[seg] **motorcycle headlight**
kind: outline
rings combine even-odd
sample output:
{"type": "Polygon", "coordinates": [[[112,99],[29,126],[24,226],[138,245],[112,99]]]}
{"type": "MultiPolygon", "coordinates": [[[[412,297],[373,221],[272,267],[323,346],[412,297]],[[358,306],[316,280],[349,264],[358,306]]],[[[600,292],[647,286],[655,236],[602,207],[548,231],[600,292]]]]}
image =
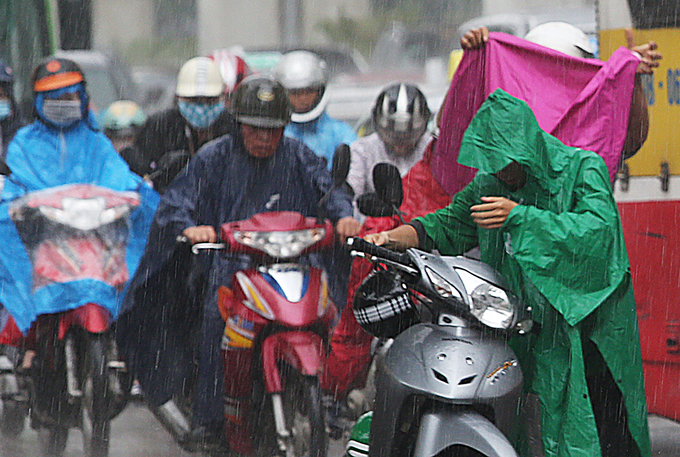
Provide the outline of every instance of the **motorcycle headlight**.
{"type": "Polygon", "coordinates": [[[507,329],[512,326],[517,310],[516,305],[510,301],[508,294],[503,290],[464,270],[456,269],[464,284],[469,294],[470,300],[470,312],[482,323],[492,328],[507,329]]]}
{"type": "Polygon", "coordinates": [[[326,231],[323,227],[305,230],[291,231],[258,232],[256,231],[233,231],[235,241],[247,246],[264,252],[270,256],[276,258],[290,258],[299,256],[304,250],[326,237],[326,231]]]}
{"type": "Polygon", "coordinates": [[[449,299],[456,298],[462,300],[462,296],[461,295],[456,288],[441,276],[428,267],[425,267],[426,274],[433,285],[435,289],[440,296],[445,299],[449,299]]]}
{"type": "Polygon", "coordinates": [[[95,229],[112,222],[127,215],[130,211],[129,205],[122,205],[110,208],[106,208],[106,200],[103,198],[84,199],[67,197],[62,200],[63,209],[55,208],[47,206],[40,206],[39,211],[47,218],[51,220],[80,230],[87,231],[95,229]]]}

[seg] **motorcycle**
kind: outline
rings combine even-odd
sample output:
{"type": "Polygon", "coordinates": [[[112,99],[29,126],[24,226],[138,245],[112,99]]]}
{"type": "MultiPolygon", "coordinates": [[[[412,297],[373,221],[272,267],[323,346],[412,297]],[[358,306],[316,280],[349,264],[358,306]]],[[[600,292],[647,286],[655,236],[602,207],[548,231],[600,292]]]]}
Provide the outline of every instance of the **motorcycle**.
{"type": "MultiPolygon", "coordinates": [[[[399,253],[367,242],[360,238],[354,238],[347,241],[354,254],[373,262],[375,271],[361,285],[355,297],[354,314],[359,324],[382,341],[376,357],[376,396],[372,418],[362,420],[362,428],[370,420],[370,443],[349,440],[347,454],[353,456],[366,455],[384,457],[415,456],[419,457],[460,456],[517,457],[508,437],[516,436],[523,379],[517,357],[506,343],[510,334],[530,332],[532,322],[529,313],[510,291],[502,277],[493,269],[480,261],[464,257],[447,257],[414,249],[399,253]]],[[[384,172],[374,172],[376,193],[360,200],[361,211],[369,215],[395,214],[398,207],[401,183],[394,180],[395,173],[384,167],[384,172]]]]}
{"type": "MultiPolygon", "coordinates": [[[[223,286],[218,290],[218,306],[225,323],[222,351],[225,370],[225,412],[228,421],[238,422],[237,410],[244,407],[237,398],[250,398],[251,410],[248,420],[256,435],[254,454],[262,456],[292,456],[326,457],[328,445],[325,410],[319,381],[327,358],[330,333],[339,312],[330,298],[327,276],[323,270],[304,261],[305,255],[331,248],[334,241],[334,231],[331,222],[323,217],[315,218],[304,217],[301,213],[281,211],[256,214],[249,219],[223,224],[220,229],[221,243],[198,243],[192,246],[192,252],[197,253],[204,249],[220,249],[232,254],[246,254],[249,258],[250,266],[233,274],[230,288],[223,286]]],[[[334,155],[333,188],[319,203],[320,212],[323,216],[326,198],[344,183],[349,167],[349,148],[344,144],[334,155]]]]}
{"type": "MultiPolygon", "coordinates": [[[[110,422],[127,404],[132,378],[118,355],[113,332],[113,317],[107,309],[96,303],[87,303],[73,309],[53,314],[40,314],[22,343],[36,355],[27,374],[30,387],[29,394],[31,426],[38,430],[42,455],[58,456],[64,453],[70,428],[79,428],[83,436],[85,456],[108,456],[110,422]]],[[[83,279],[101,281],[121,292],[130,277],[126,265],[126,252],[129,214],[141,204],[139,194],[132,192],[118,192],[92,185],[74,184],[27,193],[10,204],[9,212],[28,254],[32,266],[33,292],[43,287],[83,279]]]]}

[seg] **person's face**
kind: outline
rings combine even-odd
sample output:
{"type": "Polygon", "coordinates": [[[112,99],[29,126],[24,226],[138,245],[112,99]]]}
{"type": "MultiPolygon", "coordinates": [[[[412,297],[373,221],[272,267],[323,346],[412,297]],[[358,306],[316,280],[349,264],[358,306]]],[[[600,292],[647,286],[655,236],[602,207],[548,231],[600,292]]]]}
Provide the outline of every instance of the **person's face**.
{"type": "Polygon", "coordinates": [[[513,160],[510,164],[498,172],[493,175],[500,180],[512,191],[522,188],[526,183],[527,177],[526,173],[520,164],[514,161],[513,160]]]}
{"type": "Polygon", "coordinates": [[[3,89],[5,88],[0,87],[0,100],[6,101],[4,100],[9,100],[9,94],[3,89]]]}
{"type": "Polygon", "coordinates": [[[389,132],[379,127],[377,129],[378,134],[385,145],[388,153],[400,157],[405,157],[414,153],[417,145],[422,135],[411,132],[407,134],[401,134],[394,132],[389,132]]]}
{"type": "Polygon", "coordinates": [[[311,110],[317,100],[319,93],[317,89],[304,88],[306,89],[296,89],[288,91],[288,95],[292,108],[295,113],[305,113],[311,110]]]}
{"type": "Polygon", "coordinates": [[[242,124],[241,131],[244,145],[248,153],[252,156],[260,159],[264,159],[273,156],[283,135],[284,128],[263,128],[242,124]]]}

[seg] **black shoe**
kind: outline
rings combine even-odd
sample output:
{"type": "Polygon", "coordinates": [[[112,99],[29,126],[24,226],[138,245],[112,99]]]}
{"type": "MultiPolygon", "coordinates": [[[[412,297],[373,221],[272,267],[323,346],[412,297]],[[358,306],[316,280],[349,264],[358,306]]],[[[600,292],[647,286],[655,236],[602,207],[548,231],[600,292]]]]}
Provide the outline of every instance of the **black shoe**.
{"type": "Polygon", "coordinates": [[[197,426],[190,431],[185,442],[182,447],[193,452],[200,451],[208,454],[212,456],[227,455],[231,452],[228,441],[226,437],[223,422],[205,425],[197,426]]]}

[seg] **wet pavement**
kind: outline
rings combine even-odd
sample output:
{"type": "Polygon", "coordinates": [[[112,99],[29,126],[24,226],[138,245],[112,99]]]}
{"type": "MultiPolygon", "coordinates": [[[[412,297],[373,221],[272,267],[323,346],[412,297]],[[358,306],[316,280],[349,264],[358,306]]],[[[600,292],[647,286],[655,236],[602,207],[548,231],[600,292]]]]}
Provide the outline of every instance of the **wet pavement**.
{"type": "MultiPolygon", "coordinates": [[[[139,404],[131,404],[112,424],[112,441],[110,457],[186,457],[199,455],[186,452],[176,445],[169,435],[146,408],[139,404]]],[[[650,416],[650,425],[653,448],[653,456],[658,457],[680,457],[680,424],[658,416],[650,416]]],[[[10,439],[0,436],[0,457],[34,457],[38,455],[37,433],[28,427],[18,439],[10,439]]],[[[72,429],[65,457],[82,457],[82,442],[77,430],[72,429]]],[[[339,441],[332,441],[329,451],[329,457],[342,457],[344,445],[339,441]]]]}

